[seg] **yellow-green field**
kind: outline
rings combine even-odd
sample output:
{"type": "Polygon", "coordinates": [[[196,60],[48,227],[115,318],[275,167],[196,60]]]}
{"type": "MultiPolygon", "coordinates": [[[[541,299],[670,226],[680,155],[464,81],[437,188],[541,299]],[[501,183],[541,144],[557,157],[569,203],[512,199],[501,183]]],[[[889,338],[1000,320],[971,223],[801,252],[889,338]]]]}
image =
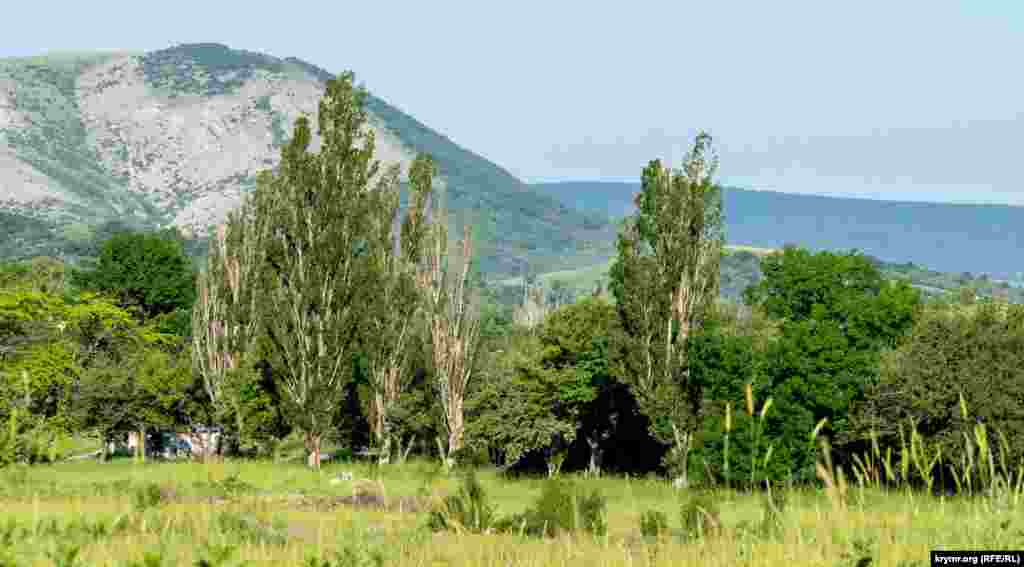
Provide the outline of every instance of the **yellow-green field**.
{"type": "MultiPolygon", "coordinates": [[[[537,276],[538,281],[550,287],[556,281],[560,281],[571,290],[577,293],[588,293],[592,291],[597,283],[601,281],[607,281],[610,269],[615,260],[608,260],[607,262],[581,268],[547,272],[537,276]]],[[[762,258],[778,252],[776,249],[739,245],[729,245],[724,247],[725,254],[731,254],[742,251],[748,252],[762,258]]],[[[513,277],[495,281],[496,284],[503,286],[522,285],[522,277],[513,277]]]]}
{"type": "MultiPolygon", "coordinates": [[[[234,565],[252,562],[286,565],[414,565],[545,566],[582,565],[927,565],[929,549],[1024,549],[1024,524],[1012,498],[940,498],[900,491],[888,492],[851,486],[845,500],[812,490],[790,490],[776,524],[765,519],[767,499],[762,495],[722,490],[709,494],[719,509],[716,526],[687,538],[681,531],[680,503],[688,494],[663,480],[618,478],[575,479],[576,483],[598,489],[607,499],[607,536],[575,535],[543,539],[523,535],[435,533],[426,528],[429,507],[460,487],[459,477],[443,475],[434,463],[413,463],[382,468],[379,474],[367,465],[332,465],[317,473],[296,465],[250,462],[135,464],[127,460],[104,464],[92,462],[2,470],[0,505],[0,545],[1,565],[234,565]],[[640,516],[648,510],[662,510],[674,532],[659,538],[641,537],[640,516]],[[336,480],[344,472],[352,473],[354,480],[336,480]]],[[[499,515],[523,511],[537,499],[543,480],[509,480],[484,470],[479,476],[499,515]]]]}

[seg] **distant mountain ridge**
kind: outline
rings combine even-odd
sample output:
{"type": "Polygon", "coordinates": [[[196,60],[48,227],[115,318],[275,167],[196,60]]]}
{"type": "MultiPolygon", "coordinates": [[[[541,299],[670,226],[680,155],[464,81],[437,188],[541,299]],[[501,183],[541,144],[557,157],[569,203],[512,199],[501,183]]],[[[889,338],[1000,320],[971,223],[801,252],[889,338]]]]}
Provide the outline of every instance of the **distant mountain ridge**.
{"type": "MultiPolygon", "coordinates": [[[[280,148],[289,138],[296,118],[305,113],[314,118],[325,81],[336,76],[308,62],[233,49],[217,43],[199,43],[146,53],[88,52],[0,60],[0,257],[78,254],[111,224],[143,229],[173,226],[200,238],[253,188],[256,172],[277,166],[280,148]]],[[[383,163],[401,163],[405,172],[418,151],[432,154],[440,169],[439,185],[445,189],[455,226],[468,221],[476,228],[481,271],[488,273],[518,273],[528,262],[539,269],[585,265],[608,257],[615,227],[594,220],[527,186],[500,167],[452,142],[371,93],[366,103],[377,138],[377,156],[383,163]]]]}
{"type": "MultiPolygon", "coordinates": [[[[937,271],[984,273],[1000,279],[1018,279],[1024,270],[1024,259],[1020,254],[1024,247],[1024,207],[1001,205],[973,205],[884,201],[748,190],[730,187],[723,190],[728,243],[774,248],[793,243],[813,249],[843,250],[856,249],[887,262],[898,263],[911,262],[937,271]]],[[[590,213],[621,217],[636,210],[631,198],[640,190],[640,183],[602,182],[533,183],[534,188],[590,213]]]]}

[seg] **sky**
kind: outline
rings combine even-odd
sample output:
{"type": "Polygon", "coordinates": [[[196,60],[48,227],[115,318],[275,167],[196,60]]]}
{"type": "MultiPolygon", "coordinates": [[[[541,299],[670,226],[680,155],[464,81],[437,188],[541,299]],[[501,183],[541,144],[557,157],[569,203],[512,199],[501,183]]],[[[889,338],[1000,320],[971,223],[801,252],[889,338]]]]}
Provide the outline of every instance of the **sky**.
{"type": "Polygon", "coordinates": [[[550,1],[320,2],[275,3],[179,0],[148,9],[138,2],[42,0],[5,5],[0,57],[33,55],[55,50],[108,49],[154,50],[182,43],[213,42],[281,57],[295,56],[334,72],[349,70],[374,93],[442,134],[529,182],[567,180],[638,181],[644,165],[655,157],[677,166],[699,129],[711,132],[721,160],[721,182],[753,189],[899,200],[1023,204],[1024,75],[1019,62],[1024,49],[1024,3],[1017,0],[922,0],[839,2],[804,1],[550,1]]]}

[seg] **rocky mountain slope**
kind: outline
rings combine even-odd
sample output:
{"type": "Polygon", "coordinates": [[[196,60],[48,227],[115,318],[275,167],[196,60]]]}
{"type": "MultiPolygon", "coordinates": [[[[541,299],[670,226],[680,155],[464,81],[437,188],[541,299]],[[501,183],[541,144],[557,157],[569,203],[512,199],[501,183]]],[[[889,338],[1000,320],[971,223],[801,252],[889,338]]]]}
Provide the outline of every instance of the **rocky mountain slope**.
{"type": "MultiPolygon", "coordinates": [[[[201,238],[253,187],[257,172],[277,165],[280,146],[289,138],[295,119],[304,113],[314,117],[329,73],[303,61],[229,49],[219,44],[191,44],[149,53],[80,53],[0,60],[0,228],[0,257],[73,254],[110,222],[141,228],[178,227],[184,234],[201,238]]],[[[373,95],[367,103],[377,135],[377,157],[385,162],[399,162],[405,170],[417,152],[430,152],[437,160],[455,222],[473,222],[481,241],[481,269],[491,273],[517,273],[529,257],[532,269],[580,266],[602,260],[611,251],[614,226],[567,208],[555,199],[531,189],[499,167],[458,146],[373,95]]]]}

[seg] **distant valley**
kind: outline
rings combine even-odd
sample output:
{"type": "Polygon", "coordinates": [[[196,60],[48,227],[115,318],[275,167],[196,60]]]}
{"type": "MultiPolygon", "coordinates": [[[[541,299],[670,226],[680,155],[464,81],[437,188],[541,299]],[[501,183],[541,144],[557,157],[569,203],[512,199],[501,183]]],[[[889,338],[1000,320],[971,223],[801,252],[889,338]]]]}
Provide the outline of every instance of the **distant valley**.
{"type": "MultiPolygon", "coordinates": [[[[985,274],[997,279],[1021,280],[1024,264],[1020,252],[1024,247],[1024,207],[897,202],[792,194],[727,187],[723,193],[728,243],[774,248],[793,243],[817,250],[858,250],[887,262],[901,264],[909,262],[942,272],[985,274]]],[[[619,218],[634,211],[632,196],[641,190],[638,183],[588,182],[536,183],[532,187],[590,214],[619,218]]]]}

